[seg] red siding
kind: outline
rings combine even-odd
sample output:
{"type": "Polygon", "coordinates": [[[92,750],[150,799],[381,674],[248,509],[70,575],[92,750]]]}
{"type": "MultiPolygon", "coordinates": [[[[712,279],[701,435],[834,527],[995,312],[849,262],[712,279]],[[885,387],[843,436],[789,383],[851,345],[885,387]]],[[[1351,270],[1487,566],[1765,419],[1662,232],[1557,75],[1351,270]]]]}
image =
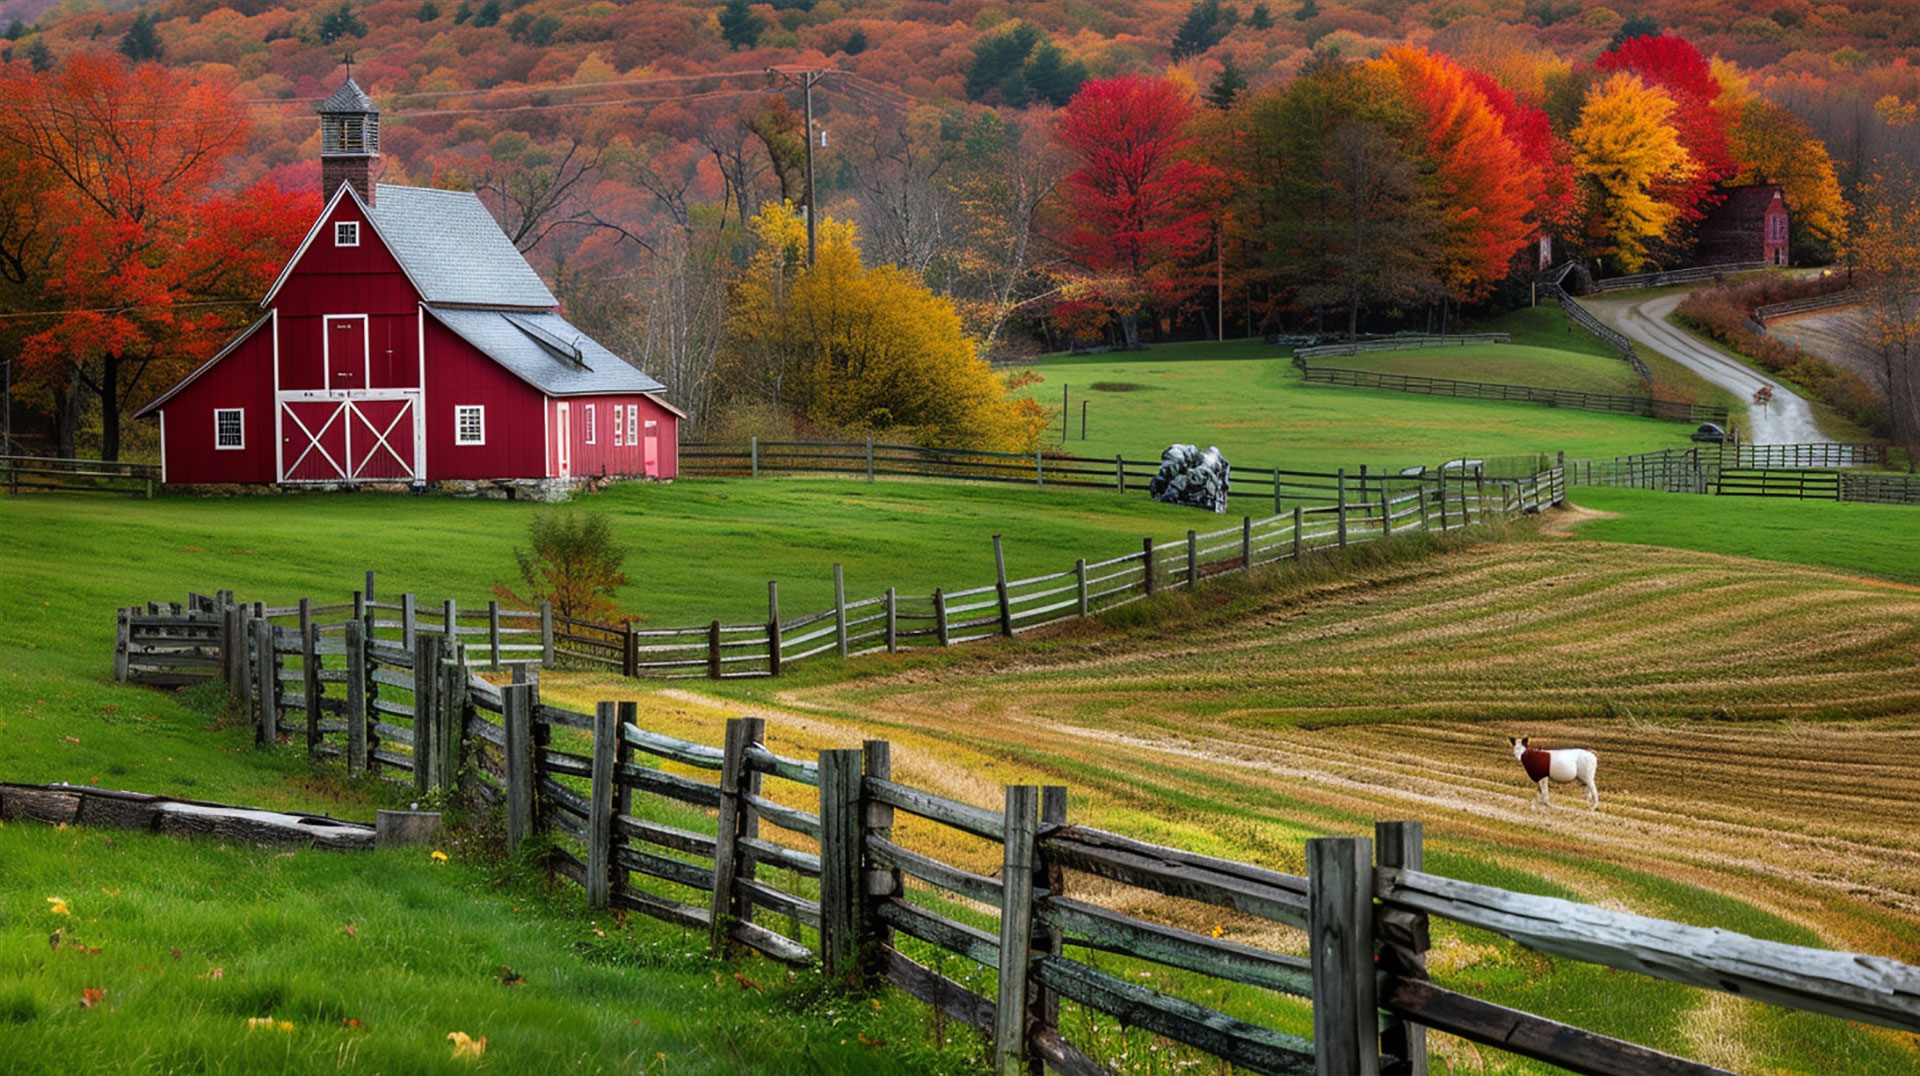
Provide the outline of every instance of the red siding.
{"type": "Polygon", "coordinates": [[[544,396],[429,316],[426,327],[427,351],[431,359],[425,396],[426,434],[426,480],[532,478],[545,477],[546,434],[544,396]],[[462,405],[484,406],[485,444],[477,446],[456,445],[455,408],[462,405]]]}
{"type": "Polygon", "coordinates": [[[604,475],[644,475],[657,478],[677,477],[677,416],[654,400],[642,394],[623,395],[575,397],[565,398],[570,407],[571,473],[577,477],[596,477],[604,475]],[[629,443],[623,433],[617,446],[613,434],[613,408],[619,407],[623,422],[627,406],[636,407],[636,427],[640,443],[629,443]],[[658,451],[654,466],[648,468],[644,463],[646,427],[647,422],[657,422],[658,451]],[[594,410],[595,444],[586,442],[588,407],[594,410]]]}
{"type": "Polygon", "coordinates": [[[165,404],[163,456],[166,483],[271,483],[276,481],[274,394],[273,387],[272,328],[270,323],[165,404]],[[243,408],[243,450],[215,450],[215,409],[243,408]]]}
{"type": "Polygon", "coordinates": [[[329,381],[323,370],[323,318],[327,315],[366,315],[367,374],[350,387],[407,388],[419,386],[418,295],[397,261],[378,238],[358,204],[348,197],[338,202],[273,299],[279,315],[281,389],[286,391],[344,387],[342,381],[329,381]],[[349,220],[360,223],[359,246],[335,247],[334,224],[349,220]]]}

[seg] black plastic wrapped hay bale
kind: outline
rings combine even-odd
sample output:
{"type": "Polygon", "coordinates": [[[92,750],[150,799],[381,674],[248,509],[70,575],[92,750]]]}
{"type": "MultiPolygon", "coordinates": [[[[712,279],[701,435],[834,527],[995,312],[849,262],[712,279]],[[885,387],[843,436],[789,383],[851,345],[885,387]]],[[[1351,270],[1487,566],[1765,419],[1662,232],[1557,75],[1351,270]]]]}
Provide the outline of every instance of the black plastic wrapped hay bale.
{"type": "Polygon", "coordinates": [[[1149,485],[1150,495],[1157,501],[1206,509],[1223,515],[1228,510],[1230,465],[1214,446],[1203,452],[1193,445],[1174,444],[1163,452],[1159,470],[1149,485]]]}

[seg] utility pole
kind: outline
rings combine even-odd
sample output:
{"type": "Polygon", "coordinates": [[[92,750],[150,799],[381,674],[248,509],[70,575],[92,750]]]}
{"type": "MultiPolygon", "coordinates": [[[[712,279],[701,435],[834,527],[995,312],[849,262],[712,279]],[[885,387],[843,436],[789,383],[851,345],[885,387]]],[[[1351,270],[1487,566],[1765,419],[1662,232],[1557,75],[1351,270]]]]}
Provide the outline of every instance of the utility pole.
{"type": "Polygon", "coordinates": [[[808,253],[808,267],[812,267],[815,262],[817,250],[817,207],[814,161],[813,87],[834,71],[822,69],[789,70],[769,67],[768,72],[802,88],[806,152],[806,190],[808,253]]]}

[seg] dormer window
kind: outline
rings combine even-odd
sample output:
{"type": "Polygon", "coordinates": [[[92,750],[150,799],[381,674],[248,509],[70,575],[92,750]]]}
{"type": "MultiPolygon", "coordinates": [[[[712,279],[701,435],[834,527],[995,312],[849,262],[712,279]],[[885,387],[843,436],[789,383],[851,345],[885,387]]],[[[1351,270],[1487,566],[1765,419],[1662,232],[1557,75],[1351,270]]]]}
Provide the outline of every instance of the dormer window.
{"type": "Polygon", "coordinates": [[[335,247],[357,247],[359,243],[359,223],[352,221],[343,221],[335,223],[335,247]]]}

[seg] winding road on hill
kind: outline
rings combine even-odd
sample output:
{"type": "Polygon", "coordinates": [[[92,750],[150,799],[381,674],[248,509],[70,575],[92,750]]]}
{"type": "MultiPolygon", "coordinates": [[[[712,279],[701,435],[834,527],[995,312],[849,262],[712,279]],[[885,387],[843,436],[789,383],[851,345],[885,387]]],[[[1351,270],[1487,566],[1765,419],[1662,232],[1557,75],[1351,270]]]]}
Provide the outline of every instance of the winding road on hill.
{"type": "Polygon", "coordinates": [[[1744,439],[1750,443],[1824,443],[1832,441],[1817,426],[1809,403],[1780,382],[1723,353],[1667,322],[1667,318],[1686,296],[1680,293],[1647,297],[1608,298],[1598,297],[1582,298],[1580,302],[1596,316],[1641,345],[1661,353],[1746,401],[1763,385],[1772,388],[1772,400],[1767,406],[1748,406],[1744,439]]]}

